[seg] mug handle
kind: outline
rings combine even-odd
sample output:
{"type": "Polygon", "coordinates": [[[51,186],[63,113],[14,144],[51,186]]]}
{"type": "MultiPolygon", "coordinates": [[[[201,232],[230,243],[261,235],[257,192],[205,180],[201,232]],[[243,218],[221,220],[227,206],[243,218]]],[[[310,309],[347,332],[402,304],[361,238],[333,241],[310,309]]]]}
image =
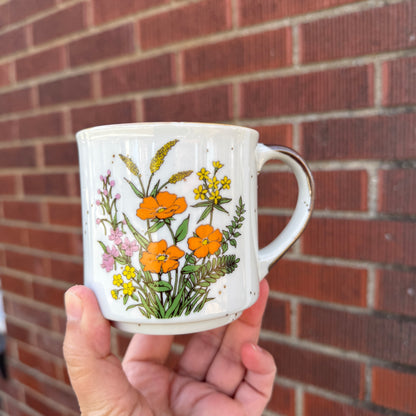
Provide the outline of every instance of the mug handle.
{"type": "Polygon", "coordinates": [[[277,260],[291,247],[300,236],[306,227],[312,213],[314,201],[314,182],[311,171],[304,160],[292,149],[282,146],[269,146],[259,143],[256,148],[257,173],[259,173],[265,163],[270,160],[274,159],[279,160],[289,166],[296,178],[298,186],[298,196],[296,206],[289,222],[280,234],[269,244],[265,247],[259,250],[259,271],[260,279],[263,279],[277,260]]]}

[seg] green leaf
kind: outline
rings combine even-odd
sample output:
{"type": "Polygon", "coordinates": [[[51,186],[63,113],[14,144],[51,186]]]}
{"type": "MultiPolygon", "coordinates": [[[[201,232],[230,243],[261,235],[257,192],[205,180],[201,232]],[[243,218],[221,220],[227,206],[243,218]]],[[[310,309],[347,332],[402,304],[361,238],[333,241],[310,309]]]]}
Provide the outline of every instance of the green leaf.
{"type": "Polygon", "coordinates": [[[107,248],[104,243],[98,240],[98,242],[102,248],[105,253],[109,253],[107,251],[107,248]]]}
{"type": "Polygon", "coordinates": [[[188,216],[180,225],[177,230],[175,234],[175,238],[176,242],[180,242],[184,240],[185,239],[188,232],[189,220],[190,216],[188,214],[188,216]]]}
{"type": "Polygon", "coordinates": [[[182,294],[185,288],[183,285],[181,289],[175,298],[173,302],[169,308],[166,312],[165,318],[168,318],[173,314],[177,307],[182,297],[182,294]]]}
{"type": "Polygon", "coordinates": [[[222,246],[222,250],[224,254],[228,249],[228,245],[227,243],[223,243],[222,246]]]}
{"type": "Polygon", "coordinates": [[[157,231],[165,225],[166,224],[162,221],[158,221],[160,222],[157,222],[153,225],[147,230],[146,234],[150,234],[155,232],[157,231]]]}
{"type": "Polygon", "coordinates": [[[128,179],[124,178],[128,183],[133,191],[139,198],[143,198],[144,196],[144,194],[138,190],[136,186],[130,181],[128,179]]]}
{"type": "Polygon", "coordinates": [[[193,273],[199,270],[201,266],[197,265],[186,265],[181,269],[181,273],[183,273],[188,274],[193,273]]]}
{"type": "Polygon", "coordinates": [[[129,305],[126,309],[126,311],[132,309],[136,307],[139,307],[139,304],[132,304],[134,305],[129,305]]]}
{"type": "Polygon", "coordinates": [[[202,221],[210,214],[213,209],[212,205],[211,205],[207,207],[202,214],[198,221],[198,223],[202,221]]]}
{"type": "Polygon", "coordinates": [[[133,293],[131,296],[131,298],[137,302],[139,301],[138,296],[137,298],[136,294],[133,293]]]}
{"type": "Polygon", "coordinates": [[[160,182],[160,180],[159,180],[154,187],[150,194],[150,196],[155,197],[156,197],[156,196],[158,193],[158,189],[160,182]]]}
{"type": "Polygon", "coordinates": [[[126,295],[124,295],[123,299],[123,303],[125,306],[129,298],[129,296],[127,293],[126,295]]]}
{"type": "Polygon", "coordinates": [[[203,287],[207,287],[210,286],[210,283],[206,282],[203,282],[199,283],[199,286],[203,287]]]}
{"type": "Polygon", "coordinates": [[[216,204],[215,206],[214,204],[214,208],[222,212],[227,213],[228,213],[228,211],[224,209],[221,205],[216,204]]]}
{"type": "Polygon", "coordinates": [[[233,247],[236,247],[237,245],[237,243],[235,239],[232,239],[231,238],[230,243],[233,247]]]}
{"type": "Polygon", "coordinates": [[[187,263],[194,264],[196,263],[196,260],[194,256],[190,254],[186,254],[185,257],[187,263]]]}
{"type": "Polygon", "coordinates": [[[191,206],[193,207],[206,207],[212,205],[212,202],[210,201],[203,201],[205,202],[200,202],[194,205],[191,206]]]}
{"type": "Polygon", "coordinates": [[[152,282],[148,284],[148,287],[153,290],[157,292],[166,292],[172,290],[172,286],[169,282],[163,281],[158,281],[156,282],[152,282]]]}
{"type": "Polygon", "coordinates": [[[146,250],[149,244],[149,241],[137,231],[131,223],[127,216],[124,213],[123,215],[125,220],[128,227],[132,233],[137,242],[146,250]]]}
{"type": "Polygon", "coordinates": [[[219,201],[220,204],[228,203],[232,201],[232,199],[230,198],[221,198],[219,201]]]}

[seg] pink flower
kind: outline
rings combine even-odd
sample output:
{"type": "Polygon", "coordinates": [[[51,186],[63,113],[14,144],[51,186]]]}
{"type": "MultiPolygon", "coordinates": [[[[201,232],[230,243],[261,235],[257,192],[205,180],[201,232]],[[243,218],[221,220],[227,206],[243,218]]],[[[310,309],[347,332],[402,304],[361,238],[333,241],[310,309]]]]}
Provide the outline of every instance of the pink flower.
{"type": "Polygon", "coordinates": [[[121,238],[123,235],[122,231],[118,229],[114,229],[116,230],[111,230],[109,238],[112,242],[113,240],[115,244],[118,245],[122,242],[121,238]]]}
{"type": "Polygon", "coordinates": [[[113,179],[110,183],[110,186],[114,187],[113,186],[115,185],[115,181],[113,179]]]}
{"type": "Polygon", "coordinates": [[[101,222],[101,221],[98,217],[96,220],[96,224],[100,224],[101,222]]]}
{"type": "Polygon", "coordinates": [[[100,180],[103,181],[104,179],[103,175],[100,175],[100,180]]]}
{"type": "Polygon", "coordinates": [[[118,192],[115,196],[115,200],[116,198],[117,200],[121,198],[121,196],[118,192]]]}
{"type": "Polygon", "coordinates": [[[107,175],[110,176],[111,175],[111,171],[109,170],[107,170],[107,175]]]}
{"type": "Polygon", "coordinates": [[[107,245],[107,252],[103,254],[103,261],[101,265],[101,267],[105,269],[108,273],[109,272],[113,269],[115,260],[114,258],[119,256],[119,253],[116,247],[111,248],[107,245]]]}
{"type": "Polygon", "coordinates": [[[108,195],[108,191],[106,190],[104,190],[103,193],[106,197],[108,195]]]}
{"type": "Polygon", "coordinates": [[[132,256],[134,251],[135,252],[139,250],[139,248],[137,244],[136,241],[129,241],[127,237],[126,237],[123,244],[122,243],[121,247],[125,252],[127,256],[132,256]]]}
{"type": "Polygon", "coordinates": [[[101,202],[98,200],[96,200],[96,205],[99,206],[101,205],[101,202]]]}

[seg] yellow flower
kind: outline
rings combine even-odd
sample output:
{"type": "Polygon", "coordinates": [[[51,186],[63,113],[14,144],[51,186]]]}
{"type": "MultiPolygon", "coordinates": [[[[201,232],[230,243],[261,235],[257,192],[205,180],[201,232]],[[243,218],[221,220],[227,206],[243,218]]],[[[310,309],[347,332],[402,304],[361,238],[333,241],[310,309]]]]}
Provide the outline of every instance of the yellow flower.
{"type": "Polygon", "coordinates": [[[224,189],[230,189],[231,180],[226,176],[221,180],[221,184],[222,184],[224,189]]]}
{"type": "Polygon", "coordinates": [[[124,271],[123,270],[123,275],[127,277],[126,278],[130,280],[131,279],[136,277],[136,272],[134,267],[129,267],[131,266],[126,265],[124,271]]]}
{"type": "Polygon", "coordinates": [[[219,196],[219,191],[217,190],[213,192],[209,198],[210,200],[214,200],[214,202],[216,205],[221,198],[220,194],[219,196]]]}
{"type": "Polygon", "coordinates": [[[123,282],[122,276],[119,273],[118,275],[114,275],[113,278],[113,284],[117,286],[122,286],[123,282]]]}
{"type": "Polygon", "coordinates": [[[208,179],[209,187],[210,188],[218,189],[216,188],[218,188],[218,184],[220,183],[217,179],[215,175],[212,179],[208,179]]]}
{"type": "Polygon", "coordinates": [[[204,190],[201,184],[198,188],[194,189],[195,197],[196,200],[200,199],[203,200],[207,197],[206,196],[207,191],[205,188],[204,190]]]}
{"type": "Polygon", "coordinates": [[[112,289],[111,294],[114,299],[118,299],[118,291],[114,290],[113,291],[112,289]]]}
{"type": "Polygon", "coordinates": [[[219,169],[224,166],[219,162],[221,161],[215,161],[211,164],[213,164],[214,168],[219,169]]]}
{"type": "Polygon", "coordinates": [[[208,179],[208,175],[211,173],[204,168],[202,168],[197,174],[200,180],[208,179]]]}
{"type": "Polygon", "coordinates": [[[123,294],[131,296],[135,290],[135,289],[132,284],[132,282],[128,282],[130,283],[124,283],[123,286],[123,294]]]}

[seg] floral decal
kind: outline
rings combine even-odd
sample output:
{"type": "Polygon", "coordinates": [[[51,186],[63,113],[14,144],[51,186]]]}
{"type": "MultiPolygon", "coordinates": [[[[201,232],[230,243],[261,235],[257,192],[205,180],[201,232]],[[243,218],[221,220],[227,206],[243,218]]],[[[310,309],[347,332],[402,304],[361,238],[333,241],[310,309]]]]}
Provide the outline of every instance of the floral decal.
{"type": "Polygon", "coordinates": [[[177,172],[164,181],[156,177],[169,152],[180,140],[173,140],[158,149],[150,163],[148,181],[144,184],[142,174],[134,161],[127,155],[118,155],[135,180],[124,179],[137,199],[136,216],[130,219],[125,213],[120,214],[116,205],[122,196],[115,191],[116,183],[109,171],[100,177],[101,184],[96,202],[102,214],[97,220],[97,226],[102,227],[108,241],[98,241],[103,251],[101,266],[109,275],[114,287],[109,294],[114,300],[123,302],[127,310],[136,309],[147,318],[167,319],[201,311],[206,303],[214,299],[209,297],[211,286],[224,276],[233,273],[241,260],[229,252],[237,243],[244,220],[245,207],[241,197],[235,207],[235,214],[229,224],[222,230],[215,226],[216,215],[225,215],[231,218],[226,206],[233,200],[226,195],[232,184],[230,177],[219,175],[224,165],[219,161],[213,161],[211,167],[203,167],[197,172],[195,177],[199,183],[193,191],[194,200],[193,205],[182,196],[178,195],[167,188],[193,175],[192,171],[177,172]],[[163,228],[168,238],[155,241],[155,233],[163,228]],[[190,215],[198,222],[195,230],[190,230],[190,215]],[[141,233],[138,229],[147,231],[141,233]]]}

